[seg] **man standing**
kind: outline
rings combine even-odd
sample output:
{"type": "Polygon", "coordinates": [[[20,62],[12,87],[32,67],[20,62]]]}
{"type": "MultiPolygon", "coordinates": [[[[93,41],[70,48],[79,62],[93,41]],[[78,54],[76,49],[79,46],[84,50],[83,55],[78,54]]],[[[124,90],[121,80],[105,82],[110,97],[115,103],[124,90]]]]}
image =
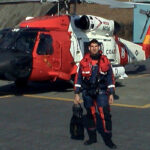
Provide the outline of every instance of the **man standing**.
{"type": "Polygon", "coordinates": [[[74,103],[76,104],[80,103],[80,93],[82,90],[82,95],[84,103],[84,107],[86,108],[87,114],[87,119],[88,123],[87,127],[87,131],[89,138],[89,140],[85,141],[84,144],[86,145],[90,145],[97,142],[96,127],[96,106],[99,113],[99,116],[102,122],[103,129],[102,136],[105,143],[109,148],[116,149],[117,147],[112,141],[111,139],[112,135],[112,124],[110,110],[110,104],[112,104],[114,99],[113,95],[114,95],[115,90],[114,79],[112,68],[110,63],[106,56],[102,55],[102,51],[99,51],[100,47],[98,42],[95,38],[89,42],[89,53],[85,54],[84,58],[81,60],[77,75],[76,74],[75,85],[75,98],[74,103]]]}

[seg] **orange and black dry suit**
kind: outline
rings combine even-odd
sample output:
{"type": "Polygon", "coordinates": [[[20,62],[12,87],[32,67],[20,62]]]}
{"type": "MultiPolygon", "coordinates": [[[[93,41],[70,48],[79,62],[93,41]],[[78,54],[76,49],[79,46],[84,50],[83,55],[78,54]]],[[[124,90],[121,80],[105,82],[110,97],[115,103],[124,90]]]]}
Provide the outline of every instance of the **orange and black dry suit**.
{"type": "Polygon", "coordinates": [[[103,131],[104,135],[107,132],[111,139],[111,135],[112,125],[111,119],[110,108],[108,100],[108,98],[110,94],[114,94],[115,90],[114,79],[112,68],[110,63],[106,56],[102,55],[101,52],[94,56],[91,56],[89,53],[84,56],[80,63],[77,75],[76,74],[75,85],[75,94],[80,94],[78,93],[82,92],[82,96],[84,101],[84,105],[87,111],[88,125],[87,130],[88,128],[88,132],[92,131],[96,132],[96,106],[99,113],[98,113],[100,118],[102,122],[103,131]]]}

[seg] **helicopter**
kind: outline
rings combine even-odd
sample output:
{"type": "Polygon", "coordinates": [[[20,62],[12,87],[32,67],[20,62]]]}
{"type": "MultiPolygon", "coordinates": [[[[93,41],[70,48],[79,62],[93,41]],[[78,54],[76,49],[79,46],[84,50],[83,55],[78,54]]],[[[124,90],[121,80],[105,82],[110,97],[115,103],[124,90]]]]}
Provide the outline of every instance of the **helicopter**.
{"type": "MultiPolygon", "coordinates": [[[[82,1],[70,1],[66,0],[62,1],[54,0],[25,0],[21,2],[21,3],[30,2],[56,2],[55,9],[57,5],[58,15],[48,15],[40,17],[29,17],[21,22],[17,28],[11,28],[0,30],[0,79],[4,80],[15,81],[16,85],[23,85],[30,81],[40,81],[49,80],[53,82],[58,79],[65,80],[69,80],[76,74],[79,63],[82,58],[83,58],[84,54],[88,52],[88,42],[94,38],[98,40],[102,50],[103,54],[107,56],[110,61],[112,65],[113,71],[116,78],[122,78],[127,77],[124,66],[129,63],[145,60],[150,57],[150,27],[145,38],[143,45],[138,45],[118,37],[117,34],[121,26],[114,20],[109,20],[101,17],[90,15],[76,15],[75,11],[77,3],[82,1]],[[74,5],[74,10],[73,15],[70,15],[69,9],[72,2],[74,5]],[[65,8],[66,14],[60,14],[61,4],[65,8]]],[[[116,6],[122,8],[125,4],[127,8],[133,8],[133,2],[131,6],[130,4],[121,2],[116,6]]],[[[20,2],[19,0],[10,1],[11,4],[20,3],[20,2]]],[[[96,0],[90,1],[95,3],[100,4],[100,2],[96,0]]],[[[10,2],[0,2],[0,4],[7,4],[10,2]]],[[[106,0],[105,2],[110,1],[106,0]]]]}

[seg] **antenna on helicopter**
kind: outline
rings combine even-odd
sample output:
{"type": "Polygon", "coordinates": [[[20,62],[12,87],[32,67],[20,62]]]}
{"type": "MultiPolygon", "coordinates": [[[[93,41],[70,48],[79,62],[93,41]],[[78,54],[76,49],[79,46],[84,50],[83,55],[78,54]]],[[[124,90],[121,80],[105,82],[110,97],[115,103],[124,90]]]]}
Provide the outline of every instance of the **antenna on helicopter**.
{"type": "Polygon", "coordinates": [[[73,15],[76,15],[77,1],[78,0],[75,0],[74,5],[73,15]]]}
{"type": "Polygon", "coordinates": [[[73,4],[73,10],[72,15],[75,15],[76,14],[77,2],[80,2],[76,0],[58,0],[57,4],[58,2],[57,7],[58,14],[59,16],[62,8],[65,9],[65,14],[70,14],[70,5],[73,4]]]}
{"type": "MultiPolygon", "coordinates": [[[[83,1],[79,0],[69,0],[69,4],[74,4],[73,5],[73,11],[72,15],[76,15],[77,7],[77,3],[81,3],[83,1]]],[[[69,5],[69,6],[70,6],[71,5],[69,5]]]]}
{"type": "Polygon", "coordinates": [[[70,5],[68,1],[69,0],[64,0],[65,8],[66,14],[69,14],[70,12],[70,5]]]}
{"type": "MultiPolygon", "coordinates": [[[[54,2],[56,2],[56,4],[47,12],[47,16],[48,15],[58,14],[58,16],[61,15],[63,9],[65,12],[65,14],[70,14],[70,2],[67,0],[58,0],[54,2]]],[[[45,0],[47,2],[49,1],[47,0],[47,1],[45,0]]],[[[43,3],[43,0],[41,0],[42,1],[43,3]]]]}
{"type": "Polygon", "coordinates": [[[77,0],[64,0],[63,3],[64,1],[65,12],[66,14],[70,14],[70,5],[73,4],[73,11],[72,15],[75,15],[76,14],[76,10],[77,0]]]}
{"type": "Polygon", "coordinates": [[[59,16],[61,13],[61,9],[64,8],[65,10],[65,14],[69,14],[70,12],[70,5],[68,1],[69,0],[58,0],[57,8],[58,14],[59,16]]]}
{"type": "Polygon", "coordinates": [[[58,15],[60,15],[60,0],[58,0],[57,9],[58,15]]]}

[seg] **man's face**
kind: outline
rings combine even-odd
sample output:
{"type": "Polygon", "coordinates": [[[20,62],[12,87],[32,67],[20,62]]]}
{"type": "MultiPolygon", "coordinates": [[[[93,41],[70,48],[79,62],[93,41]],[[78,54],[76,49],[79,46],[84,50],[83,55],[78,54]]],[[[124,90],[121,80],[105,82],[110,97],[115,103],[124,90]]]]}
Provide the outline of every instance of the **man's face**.
{"type": "Polygon", "coordinates": [[[100,48],[100,46],[96,43],[91,43],[89,47],[89,50],[92,55],[93,55],[97,54],[100,48]]]}

